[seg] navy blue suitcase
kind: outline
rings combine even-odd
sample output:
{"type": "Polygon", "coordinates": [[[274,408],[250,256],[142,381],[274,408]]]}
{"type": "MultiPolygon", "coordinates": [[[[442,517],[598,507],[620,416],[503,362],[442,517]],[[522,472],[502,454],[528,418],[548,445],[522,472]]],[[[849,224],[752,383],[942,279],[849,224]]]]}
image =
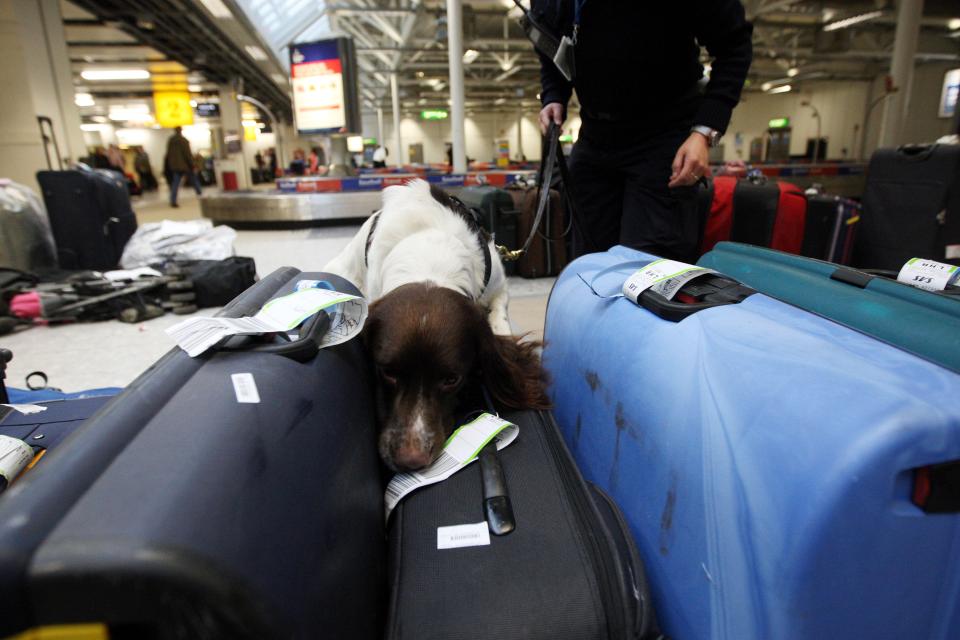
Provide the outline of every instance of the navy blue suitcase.
{"type": "MultiPolygon", "coordinates": [[[[329,322],[319,313],[295,343],[239,343],[193,358],[175,348],[108,403],[0,497],[0,637],[47,625],[98,623],[113,637],[276,638],[379,638],[382,632],[386,567],[383,521],[383,494],[367,362],[360,340],[318,351],[315,344],[329,322]],[[261,403],[240,403],[230,377],[238,371],[254,375],[261,403]]],[[[229,318],[252,314],[272,297],[290,292],[300,278],[329,280],[339,291],[356,293],[356,289],[338,277],[283,268],[259,282],[220,312],[229,318]]]]}
{"type": "Polygon", "coordinates": [[[131,206],[126,179],[114,171],[76,169],[65,171],[41,171],[37,173],[57,249],[60,268],[71,270],[91,269],[103,271],[117,268],[127,242],[137,228],[136,218],[131,206]]]}

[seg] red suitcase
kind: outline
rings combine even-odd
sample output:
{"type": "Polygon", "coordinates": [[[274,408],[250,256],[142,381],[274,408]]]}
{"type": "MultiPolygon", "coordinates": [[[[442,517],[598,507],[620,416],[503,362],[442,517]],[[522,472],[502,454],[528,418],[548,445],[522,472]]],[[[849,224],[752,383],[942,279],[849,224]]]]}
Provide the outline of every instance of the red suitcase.
{"type": "Polygon", "coordinates": [[[729,176],[718,176],[713,180],[711,201],[701,248],[702,254],[710,251],[718,242],[727,240],[768,247],[790,253],[800,254],[803,243],[807,204],[806,195],[797,187],[789,183],[742,180],[729,176]]]}

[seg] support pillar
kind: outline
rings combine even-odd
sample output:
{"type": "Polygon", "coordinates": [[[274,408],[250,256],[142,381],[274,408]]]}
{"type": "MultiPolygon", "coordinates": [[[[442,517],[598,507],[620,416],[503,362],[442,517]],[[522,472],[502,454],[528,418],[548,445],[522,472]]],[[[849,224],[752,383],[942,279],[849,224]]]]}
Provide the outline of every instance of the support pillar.
{"type": "Polygon", "coordinates": [[[465,173],[467,168],[466,164],[465,141],[465,102],[462,39],[462,7],[461,0],[447,0],[448,59],[449,63],[449,80],[451,99],[451,114],[453,173],[465,173]]]}
{"type": "Polygon", "coordinates": [[[400,128],[401,123],[400,116],[400,106],[398,84],[397,74],[395,72],[390,74],[390,82],[392,101],[393,123],[393,145],[395,149],[393,157],[394,161],[392,164],[399,166],[403,166],[403,159],[402,140],[400,128]]]}
{"type": "Polygon", "coordinates": [[[223,154],[215,162],[218,184],[222,187],[224,183],[221,177],[224,171],[236,173],[237,188],[241,190],[251,188],[249,170],[243,151],[243,140],[244,134],[242,124],[241,106],[237,98],[239,92],[233,85],[219,85],[220,118],[223,131],[223,154]]]}
{"type": "Polygon", "coordinates": [[[923,10],[923,0],[899,0],[893,56],[891,66],[891,74],[896,92],[886,101],[880,134],[879,147],[891,147],[903,144],[902,133],[909,106],[909,98],[912,87],[912,83],[920,24],[923,10]]]}

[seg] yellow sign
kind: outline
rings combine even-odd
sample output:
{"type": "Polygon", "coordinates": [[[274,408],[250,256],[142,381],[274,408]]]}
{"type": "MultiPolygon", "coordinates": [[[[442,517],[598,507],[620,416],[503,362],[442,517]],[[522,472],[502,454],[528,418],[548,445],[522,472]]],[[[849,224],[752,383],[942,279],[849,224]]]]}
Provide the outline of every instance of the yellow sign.
{"type": "Polygon", "coordinates": [[[12,637],[6,640],[106,640],[109,636],[106,625],[100,624],[72,624],[70,625],[55,625],[35,628],[12,637]]]}
{"type": "Polygon", "coordinates": [[[254,125],[253,126],[245,125],[243,126],[244,134],[244,140],[249,141],[256,141],[258,137],[258,127],[254,125]]]}
{"type": "Polygon", "coordinates": [[[168,128],[193,124],[193,110],[190,104],[190,94],[186,91],[154,91],[154,98],[156,119],[157,123],[163,127],[168,128]]]}

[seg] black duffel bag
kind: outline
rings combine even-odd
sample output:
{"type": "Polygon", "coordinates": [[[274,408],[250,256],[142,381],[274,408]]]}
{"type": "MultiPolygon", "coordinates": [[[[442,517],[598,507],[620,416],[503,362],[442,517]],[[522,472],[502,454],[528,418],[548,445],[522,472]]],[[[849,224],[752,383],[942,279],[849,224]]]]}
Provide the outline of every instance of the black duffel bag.
{"type": "MultiPolygon", "coordinates": [[[[220,307],[225,305],[255,283],[257,279],[254,258],[234,256],[220,260],[201,260],[185,262],[177,262],[174,269],[184,274],[193,284],[193,290],[196,295],[196,305],[201,308],[210,307],[220,307]]],[[[171,274],[171,269],[167,268],[166,273],[171,274]]]]}

